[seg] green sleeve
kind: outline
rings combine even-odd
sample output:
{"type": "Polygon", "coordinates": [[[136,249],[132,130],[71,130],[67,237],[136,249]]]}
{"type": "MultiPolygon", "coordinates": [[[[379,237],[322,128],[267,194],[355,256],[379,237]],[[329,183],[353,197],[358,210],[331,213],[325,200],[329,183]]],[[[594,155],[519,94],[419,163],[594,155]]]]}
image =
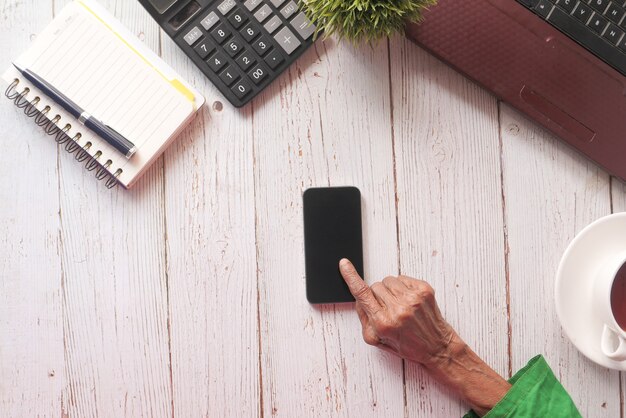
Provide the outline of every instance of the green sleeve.
{"type": "MultiPolygon", "coordinates": [[[[558,381],[542,356],[536,356],[509,381],[513,386],[490,412],[484,418],[506,418],[533,417],[568,418],[572,417],[581,418],[580,414],[569,395],[558,381]]],[[[478,418],[478,415],[471,411],[464,418],[478,418]]]]}

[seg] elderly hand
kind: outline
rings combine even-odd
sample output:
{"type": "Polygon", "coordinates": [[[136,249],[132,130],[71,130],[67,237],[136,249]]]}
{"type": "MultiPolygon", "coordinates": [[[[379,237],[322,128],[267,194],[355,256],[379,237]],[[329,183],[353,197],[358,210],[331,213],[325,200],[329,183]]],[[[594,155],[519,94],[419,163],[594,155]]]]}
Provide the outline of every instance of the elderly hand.
{"type": "Polygon", "coordinates": [[[362,325],[363,338],[367,343],[424,366],[434,378],[457,393],[466,400],[479,415],[485,415],[509,391],[510,385],[471,350],[444,319],[437,305],[432,287],[426,282],[403,276],[386,278],[382,281],[369,286],[361,279],[354,267],[347,259],[341,259],[339,267],[342,275],[356,301],[356,309],[362,325]]]}
{"type": "Polygon", "coordinates": [[[445,354],[450,345],[456,338],[456,333],[442,316],[435,299],[433,288],[426,282],[404,276],[394,277],[387,277],[381,282],[376,283],[370,287],[362,280],[351,263],[344,258],[340,263],[340,271],[356,300],[356,309],[363,327],[363,337],[366,343],[391,352],[401,357],[421,364],[428,367],[437,363],[445,354]]]}

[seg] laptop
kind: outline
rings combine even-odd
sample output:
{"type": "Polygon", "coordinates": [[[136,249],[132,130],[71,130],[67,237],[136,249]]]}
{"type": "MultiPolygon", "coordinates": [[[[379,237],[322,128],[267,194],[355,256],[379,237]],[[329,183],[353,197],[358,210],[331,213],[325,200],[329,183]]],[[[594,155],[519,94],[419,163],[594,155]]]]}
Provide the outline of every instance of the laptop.
{"type": "Polygon", "coordinates": [[[609,173],[626,181],[626,0],[440,0],[425,15],[425,19],[420,25],[409,24],[406,29],[407,36],[441,59],[548,129],[601,166],[609,173]]]}

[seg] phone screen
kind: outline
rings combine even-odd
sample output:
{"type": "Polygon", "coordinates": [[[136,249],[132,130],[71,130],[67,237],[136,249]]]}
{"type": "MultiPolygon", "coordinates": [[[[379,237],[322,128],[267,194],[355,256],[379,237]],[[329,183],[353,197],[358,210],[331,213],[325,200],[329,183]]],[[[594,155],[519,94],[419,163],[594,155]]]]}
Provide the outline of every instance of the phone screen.
{"type": "Polygon", "coordinates": [[[303,195],[306,289],[307,298],[310,303],[334,303],[355,301],[339,272],[339,261],[343,258],[348,258],[354,265],[357,271],[363,277],[362,225],[361,216],[361,198],[359,190],[355,187],[335,187],[331,188],[312,188],[305,191],[303,195]]]}

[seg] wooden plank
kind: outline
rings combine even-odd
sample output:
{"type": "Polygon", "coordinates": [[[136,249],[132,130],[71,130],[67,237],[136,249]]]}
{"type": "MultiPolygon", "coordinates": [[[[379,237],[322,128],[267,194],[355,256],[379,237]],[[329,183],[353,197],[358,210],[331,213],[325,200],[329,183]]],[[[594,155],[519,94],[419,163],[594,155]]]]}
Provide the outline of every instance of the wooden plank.
{"type": "MultiPolygon", "coordinates": [[[[61,209],[61,230],[62,244],[65,356],[68,383],[63,395],[65,409],[70,416],[171,416],[171,408],[167,316],[167,301],[164,252],[165,244],[162,162],[157,162],[131,192],[119,188],[109,191],[69,155],[62,153],[59,158],[61,209]]],[[[159,50],[159,29],[137,2],[125,2],[110,0],[101,3],[111,11],[134,33],[139,35],[149,47],[159,50]]],[[[59,11],[68,1],[55,1],[55,11],[59,11]]]]}
{"type": "Polygon", "coordinates": [[[613,177],[612,182],[612,206],[613,212],[619,212],[626,211],[626,183],[613,177]]]}
{"type": "Polygon", "coordinates": [[[626,375],[625,371],[620,373],[621,377],[620,391],[621,393],[621,405],[620,403],[621,418],[624,418],[626,415],[625,405],[626,403],[626,375]]]}
{"type": "MultiPolygon", "coordinates": [[[[391,61],[398,198],[398,217],[401,270],[403,274],[426,279],[436,289],[438,302],[446,318],[485,361],[506,377],[508,368],[506,288],[498,128],[498,112],[496,99],[407,40],[398,39],[391,41],[391,61]]],[[[468,408],[445,389],[438,385],[416,364],[406,364],[407,407],[409,416],[461,416],[468,408]]]]}
{"type": "MultiPolygon", "coordinates": [[[[3,184],[0,189],[0,302],[0,411],[6,417],[41,416],[61,412],[61,391],[64,384],[64,369],[61,296],[61,267],[58,255],[60,245],[57,159],[56,143],[9,101],[4,96],[5,86],[2,82],[0,105],[0,125],[4,127],[1,143],[0,174],[3,184]]],[[[50,2],[16,2],[8,0],[0,2],[2,13],[0,21],[0,72],[4,71],[16,57],[28,48],[35,36],[52,17],[50,2]]]]}
{"type": "Polygon", "coordinates": [[[254,134],[261,342],[264,416],[294,417],[299,415],[336,416],[350,417],[403,416],[403,391],[401,361],[363,344],[358,317],[351,305],[311,306],[305,299],[302,208],[302,193],[307,187],[353,185],[361,189],[363,206],[365,274],[367,282],[371,283],[397,271],[397,262],[387,48],[384,43],[375,48],[365,47],[357,49],[329,41],[319,42],[254,103],[254,134]]]}
{"type": "Polygon", "coordinates": [[[509,263],[511,299],[512,353],[513,369],[518,370],[535,354],[543,354],[585,417],[612,417],[620,415],[618,373],[596,365],[579,353],[562,331],[554,308],[554,283],[557,267],[567,245],[582,228],[598,218],[610,213],[609,178],[607,174],[581,155],[504,104],[501,109],[504,183],[509,250],[509,263]]]}
{"type": "Polygon", "coordinates": [[[192,125],[166,153],[165,168],[166,172],[165,189],[167,229],[167,253],[170,300],[173,397],[174,414],[183,417],[207,416],[232,417],[252,417],[261,415],[258,339],[253,158],[252,139],[252,108],[236,109],[226,102],[218,91],[171,40],[164,36],[163,57],[206,96],[207,106],[192,125]]]}

